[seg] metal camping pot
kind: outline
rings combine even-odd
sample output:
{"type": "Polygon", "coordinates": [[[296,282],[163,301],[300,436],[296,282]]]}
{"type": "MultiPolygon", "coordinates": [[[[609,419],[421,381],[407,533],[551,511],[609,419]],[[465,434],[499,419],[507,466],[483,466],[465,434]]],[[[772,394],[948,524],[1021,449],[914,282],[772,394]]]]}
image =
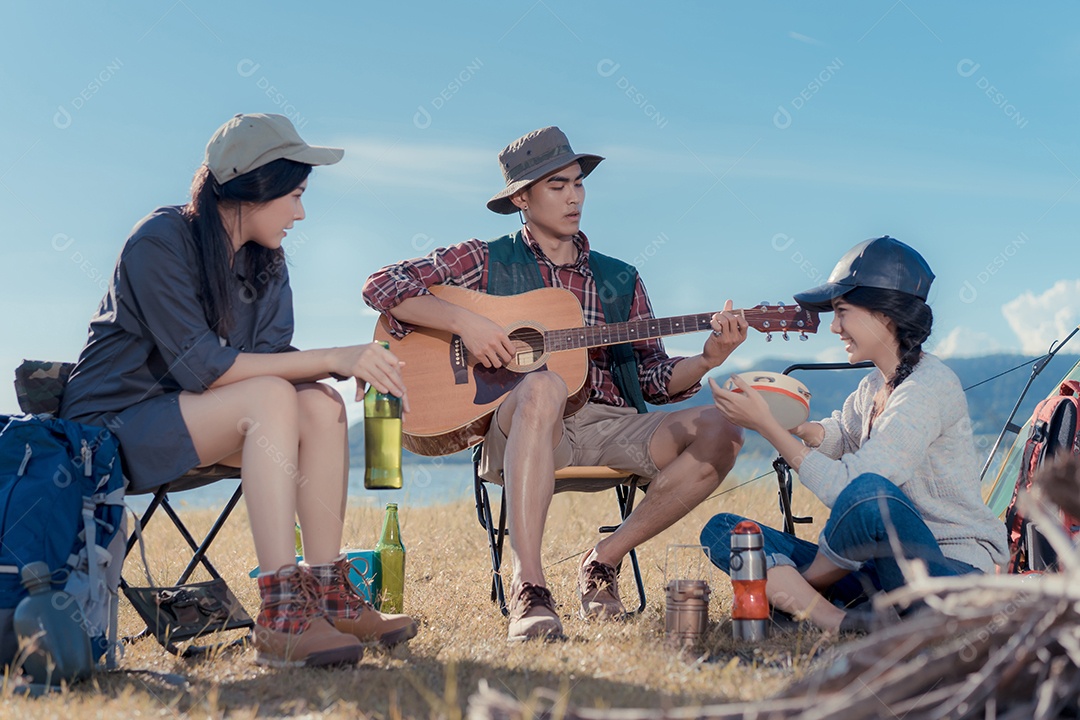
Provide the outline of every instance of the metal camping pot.
{"type": "Polygon", "coordinates": [[[682,645],[693,645],[703,634],[707,626],[708,618],[708,605],[711,591],[706,580],[675,579],[669,582],[666,587],[665,633],[667,640],[682,645]]]}

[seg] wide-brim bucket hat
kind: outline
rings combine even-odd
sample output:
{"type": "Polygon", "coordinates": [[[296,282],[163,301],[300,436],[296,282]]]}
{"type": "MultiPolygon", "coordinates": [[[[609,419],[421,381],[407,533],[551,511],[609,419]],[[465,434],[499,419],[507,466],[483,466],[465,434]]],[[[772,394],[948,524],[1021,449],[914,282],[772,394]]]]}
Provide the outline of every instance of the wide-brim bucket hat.
{"type": "Polygon", "coordinates": [[[878,288],[898,291],[926,301],[931,284],[935,277],[925,259],[911,247],[888,235],[864,241],[850,249],[835,266],[826,283],[795,295],[794,299],[801,307],[818,312],[832,311],[832,301],[843,296],[858,287],[878,288]]]}
{"type": "Polygon", "coordinates": [[[488,201],[487,207],[494,212],[502,214],[512,214],[519,210],[510,198],[544,177],[575,162],[579,162],[583,176],[588,176],[604,158],[598,155],[574,153],[565,134],[558,127],[550,126],[533,131],[514,141],[499,153],[499,161],[506,184],[505,188],[488,201]]]}
{"type": "Polygon", "coordinates": [[[224,184],[237,177],[279,159],[286,159],[314,166],[335,164],[343,158],[344,149],[309,145],[300,136],[288,117],[278,114],[238,114],[221,126],[213,135],[206,148],[205,162],[217,183],[224,184]]]}

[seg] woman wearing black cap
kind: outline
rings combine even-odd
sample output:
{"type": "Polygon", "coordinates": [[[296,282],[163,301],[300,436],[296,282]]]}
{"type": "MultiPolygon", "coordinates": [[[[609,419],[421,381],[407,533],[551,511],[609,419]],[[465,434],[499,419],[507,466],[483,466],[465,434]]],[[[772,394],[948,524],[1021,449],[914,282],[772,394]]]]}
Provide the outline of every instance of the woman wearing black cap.
{"type": "MultiPolygon", "coordinates": [[[[932,313],[925,301],[934,275],[920,254],[906,245],[888,236],[859,243],[842,258],[825,284],[794,297],[805,308],[835,314],[830,329],[843,340],[850,364],[870,360],[876,367],[831,417],[786,431],[773,418],[760,394],[736,377],[740,393],[726,391],[710,380],[716,406],[730,421],[763,435],[799,474],[800,481],[832,510],[816,545],[763,526],[767,572],[766,592],[774,608],[808,618],[822,629],[866,631],[872,619],[868,613],[841,609],[877,591],[895,589],[906,582],[894,548],[902,548],[905,559],[920,559],[933,577],[993,571],[1008,558],[1005,527],[982,501],[972,433],[965,397],[955,373],[921,348],[932,328],[932,313]]],[[[711,559],[726,572],[730,531],[743,518],[723,513],[712,518],[702,531],[702,543],[711,549],[711,559]]]]}
{"type": "Polygon", "coordinates": [[[257,663],[271,665],[323,665],[357,661],[364,641],[392,644],[413,637],[417,625],[406,615],[380,615],[350,586],[341,547],[348,468],[347,428],[342,400],[334,389],[314,381],[333,375],[357,377],[360,391],[365,382],[403,397],[404,387],[396,358],[377,344],[299,351],[291,346],[293,327],[292,298],[281,240],[305,214],[301,198],[312,166],[337,163],[344,150],[307,145],[284,115],[238,115],[218,129],[207,146],[205,162],[196,173],[188,205],[159,207],[137,225],[122,250],[108,290],[90,326],[89,337],[64,393],[61,415],[70,420],[110,427],[120,442],[125,475],[134,491],[148,492],[197,468],[217,463],[239,467],[261,574],[258,581],[262,604],[254,633],[257,663]],[[299,516],[307,565],[298,566],[294,553],[294,523],[299,516]]]}

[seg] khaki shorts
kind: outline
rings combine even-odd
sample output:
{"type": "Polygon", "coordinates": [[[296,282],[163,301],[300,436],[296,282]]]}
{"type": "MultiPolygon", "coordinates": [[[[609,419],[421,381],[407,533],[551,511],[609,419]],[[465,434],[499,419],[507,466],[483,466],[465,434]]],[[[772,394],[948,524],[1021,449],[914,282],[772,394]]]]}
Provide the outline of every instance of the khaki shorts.
{"type": "MultiPolygon", "coordinates": [[[[607,466],[617,470],[630,472],[646,478],[654,478],[659,472],[648,450],[653,434],[668,414],[663,412],[637,413],[635,409],[588,403],[574,415],[564,419],[564,431],[558,446],[553,450],[556,470],[572,465],[581,466],[607,466]]],[[[480,465],[480,475],[484,480],[501,485],[505,450],[507,439],[501,430],[497,421],[494,417],[485,437],[480,465]]]]}

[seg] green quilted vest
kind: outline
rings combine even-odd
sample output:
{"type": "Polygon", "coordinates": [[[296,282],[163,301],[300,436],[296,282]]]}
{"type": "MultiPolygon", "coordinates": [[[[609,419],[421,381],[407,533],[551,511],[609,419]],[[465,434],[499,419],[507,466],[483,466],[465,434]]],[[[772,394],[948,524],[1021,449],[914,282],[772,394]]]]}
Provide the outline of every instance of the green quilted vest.
{"type": "MultiPolygon", "coordinates": [[[[487,294],[502,296],[518,294],[545,286],[534,256],[526,244],[521,230],[512,235],[507,235],[489,242],[487,294]]],[[[628,321],[638,274],[634,266],[611,257],[590,250],[589,265],[594,277],[606,322],[612,323],[628,321]]],[[[642,414],[647,411],[638,376],[637,363],[630,343],[608,346],[613,358],[612,371],[615,383],[622,396],[642,414]]]]}

